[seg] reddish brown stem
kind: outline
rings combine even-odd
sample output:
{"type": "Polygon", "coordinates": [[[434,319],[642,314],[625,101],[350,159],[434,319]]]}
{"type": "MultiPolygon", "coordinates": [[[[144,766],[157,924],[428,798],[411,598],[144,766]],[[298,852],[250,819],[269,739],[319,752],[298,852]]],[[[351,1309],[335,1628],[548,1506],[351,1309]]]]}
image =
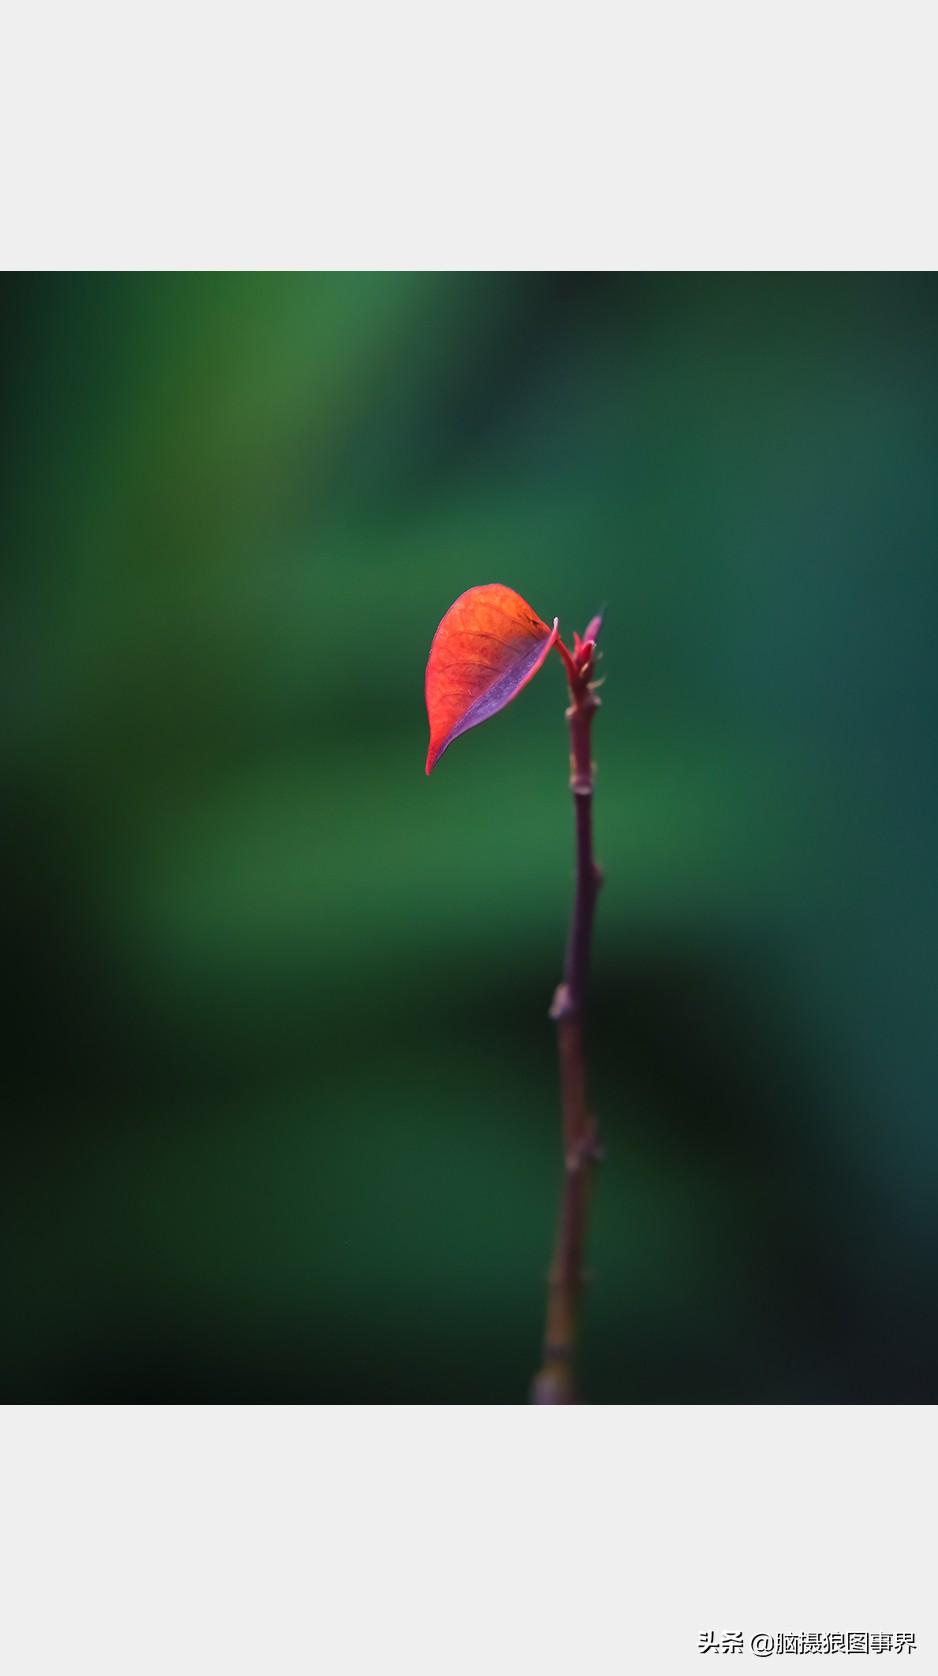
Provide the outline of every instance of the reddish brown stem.
{"type": "Polygon", "coordinates": [[[564,1173],[558,1229],[549,1279],[543,1362],[532,1389],[532,1401],[539,1404],[566,1404],[578,1402],[575,1366],[591,1179],[599,1154],[596,1120],[589,1109],[585,1049],[585,1017],[592,928],[601,875],[593,856],[592,829],[593,770],[591,755],[591,723],[599,703],[592,685],[592,644],[578,648],[578,660],[565,657],[572,702],[566,713],[571,739],[571,788],[574,800],[576,843],[576,885],[562,981],[555,993],[550,1013],[557,1026],[563,1121],[564,1173]]]}

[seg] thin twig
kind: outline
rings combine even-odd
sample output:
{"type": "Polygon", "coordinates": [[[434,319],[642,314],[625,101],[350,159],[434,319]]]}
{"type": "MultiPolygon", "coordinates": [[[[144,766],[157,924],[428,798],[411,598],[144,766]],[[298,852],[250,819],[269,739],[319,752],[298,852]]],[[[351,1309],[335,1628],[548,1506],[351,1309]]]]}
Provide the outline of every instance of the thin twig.
{"type": "Polygon", "coordinates": [[[593,855],[592,826],[593,770],[591,755],[591,723],[599,703],[592,681],[592,645],[588,642],[576,648],[577,658],[565,657],[572,702],[566,713],[571,739],[571,788],[574,800],[576,843],[576,885],[562,981],[555,993],[550,1013],[557,1026],[563,1120],[564,1172],[559,1222],[549,1280],[543,1363],[532,1388],[532,1401],[539,1404],[570,1404],[578,1401],[575,1365],[591,1177],[600,1155],[596,1121],[589,1108],[585,1048],[585,1019],[591,941],[595,906],[602,879],[593,855]]]}

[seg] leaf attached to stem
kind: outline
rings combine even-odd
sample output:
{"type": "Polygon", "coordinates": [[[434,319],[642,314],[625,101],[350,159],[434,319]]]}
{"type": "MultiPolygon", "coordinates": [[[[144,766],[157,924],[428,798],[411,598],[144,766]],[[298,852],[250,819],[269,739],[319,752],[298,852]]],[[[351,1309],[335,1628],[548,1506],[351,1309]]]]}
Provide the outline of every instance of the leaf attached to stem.
{"type": "Polygon", "coordinates": [[[431,735],[425,770],[428,774],[455,738],[490,718],[506,706],[537,673],[558,637],[557,619],[550,628],[515,591],[500,583],[476,586],[461,595],[444,615],[432,642],[426,672],[426,700],[431,735]]]}

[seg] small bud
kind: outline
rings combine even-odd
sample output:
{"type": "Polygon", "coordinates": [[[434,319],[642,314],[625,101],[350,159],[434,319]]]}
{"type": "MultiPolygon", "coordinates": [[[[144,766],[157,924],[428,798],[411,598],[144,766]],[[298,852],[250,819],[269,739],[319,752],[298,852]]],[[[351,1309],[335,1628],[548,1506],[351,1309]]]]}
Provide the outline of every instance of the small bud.
{"type": "Polygon", "coordinates": [[[581,675],[589,671],[595,649],[595,639],[585,639],[580,644],[577,655],[577,661],[578,669],[581,675]]]}

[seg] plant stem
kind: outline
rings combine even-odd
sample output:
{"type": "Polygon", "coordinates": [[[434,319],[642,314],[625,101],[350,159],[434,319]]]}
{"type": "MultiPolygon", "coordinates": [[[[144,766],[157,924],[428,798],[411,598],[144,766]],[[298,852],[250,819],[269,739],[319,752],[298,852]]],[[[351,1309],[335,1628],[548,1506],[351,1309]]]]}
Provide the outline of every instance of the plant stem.
{"type": "Polygon", "coordinates": [[[568,1404],[578,1402],[575,1366],[591,1178],[600,1156],[596,1121],[588,1105],[585,1045],[585,1019],[590,952],[595,906],[602,878],[593,855],[592,825],[593,771],[591,756],[591,723],[599,703],[590,681],[592,659],[578,665],[565,658],[572,701],[566,713],[571,739],[571,787],[574,803],[576,843],[576,885],[563,974],[549,1011],[557,1026],[563,1122],[564,1172],[559,1220],[549,1280],[542,1368],[534,1380],[531,1401],[540,1404],[568,1404]]]}

